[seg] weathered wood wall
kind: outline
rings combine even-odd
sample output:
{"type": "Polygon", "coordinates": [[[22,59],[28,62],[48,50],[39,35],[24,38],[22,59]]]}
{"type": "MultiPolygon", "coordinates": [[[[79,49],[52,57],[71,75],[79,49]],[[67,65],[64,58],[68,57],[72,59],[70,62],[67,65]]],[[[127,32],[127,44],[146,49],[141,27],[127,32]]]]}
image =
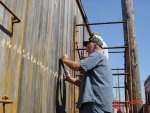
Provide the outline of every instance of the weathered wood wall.
{"type": "MultiPolygon", "coordinates": [[[[8,36],[11,32],[12,23],[11,25],[11,15],[0,3],[0,99],[3,95],[7,95],[9,99],[13,101],[13,104],[9,104],[5,105],[5,113],[64,113],[63,110],[67,113],[73,113],[75,100],[74,99],[74,92],[73,85],[68,84],[63,82],[62,77],[62,72],[60,73],[59,59],[64,53],[68,53],[72,60],[75,53],[73,49],[74,43],[73,39],[74,25],[75,19],[77,23],[84,23],[83,18],[76,2],[76,0],[2,0],[2,2],[12,10],[19,18],[22,22],[14,24],[13,31],[13,37],[8,36]]],[[[76,41],[78,41],[79,47],[82,47],[83,35],[83,27],[77,27],[78,32],[76,34],[76,41]]],[[[0,103],[0,113],[3,113],[3,105],[4,104],[0,103]]],[[[84,34],[87,38],[89,34],[86,28],[84,34]]]]}

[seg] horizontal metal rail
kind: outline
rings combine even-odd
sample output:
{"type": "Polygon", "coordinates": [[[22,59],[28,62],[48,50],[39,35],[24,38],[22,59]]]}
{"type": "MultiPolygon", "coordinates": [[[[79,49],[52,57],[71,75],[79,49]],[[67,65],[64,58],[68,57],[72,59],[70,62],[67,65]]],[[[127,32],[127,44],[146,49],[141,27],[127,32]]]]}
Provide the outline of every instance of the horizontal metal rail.
{"type": "Polygon", "coordinates": [[[102,49],[119,49],[124,48],[128,48],[128,46],[116,46],[112,47],[106,47],[102,49]]]}
{"type": "Polygon", "coordinates": [[[119,86],[121,87],[112,87],[115,88],[126,88],[123,86],[119,86]]]}
{"type": "Polygon", "coordinates": [[[112,22],[102,22],[90,23],[77,24],[76,26],[80,26],[93,25],[97,25],[110,24],[115,24],[128,23],[125,21],[116,21],[112,22]]]}
{"type": "Polygon", "coordinates": [[[114,103],[112,104],[116,105],[123,104],[130,103],[130,101],[127,101],[125,102],[117,100],[116,102],[116,100],[112,102],[114,103]]]}
{"type": "Polygon", "coordinates": [[[126,70],[123,68],[115,68],[117,69],[114,68],[110,70],[126,70]]]}
{"type": "MultiPolygon", "coordinates": [[[[128,46],[115,46],[111,47],[106,47],[102,49],[119,49],[124,48],[128,48],[128,46]]],[[[75,49],[78,50],[86,50],[86,48],[77,48],[79,49],[75,49]]]]}
{"type": "MultiPolygon", "coordinates": [[[[116,75],[129,75],[129,73],[113,73],[114,77],[116,75]]],[[[77,74],[74,76],[82,76],[84,74],[77,74]]]]}
{"type": "Polygon", "coordinates": [[[117,52],[113,51],[115,52],[107,52],[110,53],[124,53],[124,51],[115,51],[117,52]]]}
{"type": "Polygon", "coordinates": [[[129,73],[113,73],[114,77],[116,75],[129,75],[129,73]]]}

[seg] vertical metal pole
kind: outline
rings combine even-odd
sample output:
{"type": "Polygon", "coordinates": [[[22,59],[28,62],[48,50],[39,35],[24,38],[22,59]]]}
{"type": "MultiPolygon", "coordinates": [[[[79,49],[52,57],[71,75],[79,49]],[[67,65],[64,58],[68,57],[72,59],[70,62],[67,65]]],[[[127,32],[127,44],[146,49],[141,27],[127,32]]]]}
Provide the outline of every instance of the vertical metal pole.
{"type": "MultiPolygon", "coordinates": [[[[116,90],[116,100],[118,98],[118,94],[117,87],[116,90]]],[[[116,83],[116,87],[118,86],[116,83]]]]}
{"type": "MultiPolygon", "coordinates": [[[[83,41],[85,41],[85,26],[83,26],[83,41]]],[[[84,54],[84,49],[82,52],[83,56],[84,54]]],[[[84,48],[84,45],[81,47],[84,48]]],[[[81,56],[82,56],[82,55],[81,54],[81,56]]]]}
{"type": "MultiPolygon", "coordinates": [[[[127,76],[125,76],[124,80],[125,78],[124,82],[125,80],[124,86],[125,84],[125,103],[126,109],[126,113],[128,113],[129,109],[129,103],[126,101],[129,100],[128,89],[127,80],[127,76]]],[[[130,75],[129,74],[129,76],[130,76],[130,75]]]]}
{"type": "MultiPolygon", "coordinates": [[[[121,109],[120,106],[121,99],[120,96],[120,87],[119,89],[120,85],[120,81],[119,76],[118,74],[118,87],[119,99],[119,109],[121,109]]],[[[119,75],[119,71],[118,69],[118,73],[119,75]]]]}
{"type": "MultiPolygon", "coordinates": [[[[73,46],[74,56],[74,61],[76,61],[76,47],[77,49],[76,45],[77,46],[76,42],[77,44],[76,39],[76,17],[74,17],[74,22],[73,35],[73,44],[74,48],[73,46]]],[[[76,113],[76,89],[75,85],[73,85],[74,97],[73,102],[74,100],[74,113],[76,113]]],[[[75,70],[74,72],[74,78],[75,76],[75,70]]]]}

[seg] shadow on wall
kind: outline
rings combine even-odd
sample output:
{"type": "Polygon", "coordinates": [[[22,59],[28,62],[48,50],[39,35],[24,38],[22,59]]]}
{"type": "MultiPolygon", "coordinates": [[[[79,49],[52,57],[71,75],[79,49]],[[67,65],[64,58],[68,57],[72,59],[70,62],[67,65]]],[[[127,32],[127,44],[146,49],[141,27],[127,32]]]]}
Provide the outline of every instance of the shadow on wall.
{"type": "Polygon", "coordinates": [[[61,67],[61,63],[59,60],[59,65],[58,76],[57,80],[56,93],[56,113],[66,113],[65,109],[66,107],[66,85],[64,80],[61,80],[61,76],[62,74],[61,69],[62,71],[61,67]]]}

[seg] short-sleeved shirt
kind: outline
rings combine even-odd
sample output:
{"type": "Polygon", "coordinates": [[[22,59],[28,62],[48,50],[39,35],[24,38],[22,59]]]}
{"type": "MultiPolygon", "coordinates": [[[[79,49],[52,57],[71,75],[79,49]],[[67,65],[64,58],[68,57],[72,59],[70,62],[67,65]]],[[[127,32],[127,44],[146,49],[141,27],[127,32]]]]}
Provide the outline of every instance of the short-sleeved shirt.
{"type": "Polygon", "coordinates": [[[82,78],[80,88],[78,102],[77,107],[80,108],[81,108],[82,103],[91,102],[95,102],[101,106],[102,110],[109,112],[113,111],[112,110],[113,92],[113,80],[111,70],[108,63],[106,56],[100,51],[96,51],[96,52],[91,53],[88,57],[80,61],[80,65],[84,71],[84,74],[82,78]]]}

